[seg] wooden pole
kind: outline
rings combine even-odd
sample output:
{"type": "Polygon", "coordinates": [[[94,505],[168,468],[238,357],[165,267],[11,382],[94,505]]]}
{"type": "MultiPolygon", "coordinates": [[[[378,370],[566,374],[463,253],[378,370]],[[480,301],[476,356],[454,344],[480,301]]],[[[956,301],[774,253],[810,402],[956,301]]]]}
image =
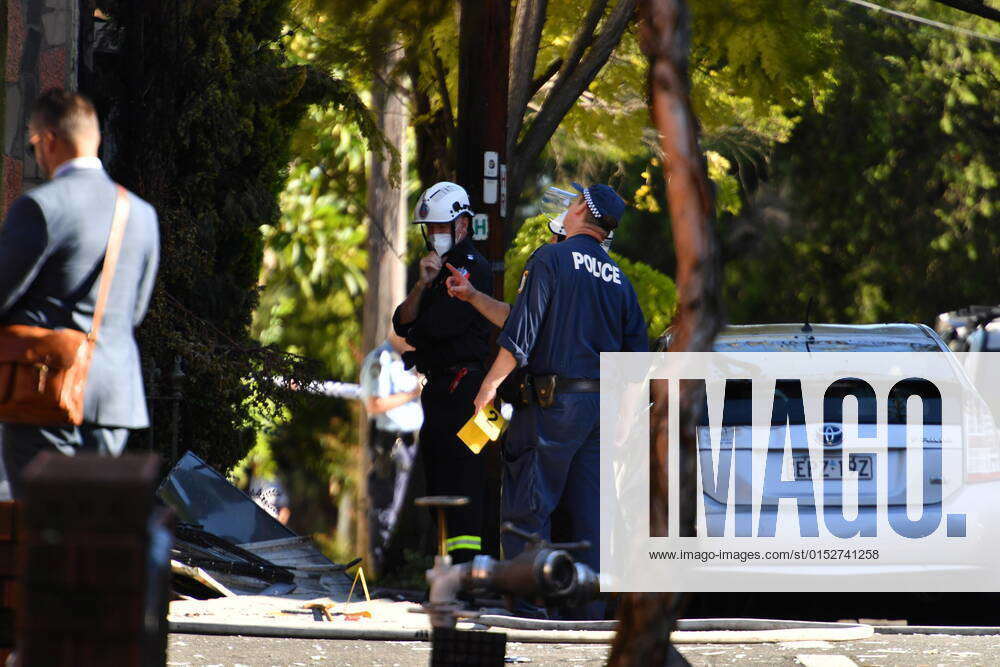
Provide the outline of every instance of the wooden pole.
{"type": "Polygon", "coordinates": [[[488,218],[488,237],[478,245],[492,265],[494,297],[502,298],[504,265],[503,260],[506,247],[505,222],[510,212],[506,208],[514,203],[505,201],[506,189],[505,181],[506,163],[510,34],[510,0],[461,0],[458,120],[456,150],[456,164],[457,180],[469,193],[474,211],[488,218]]]}
{"type": "MultiPolygon", "coordinates": [[[[488,230],[487,238],[476,243],[492,266],[493,297],[503,300],[504,256],[508,241],[506,221],[515,203],[506,199],[506,164],[511,0],[462,0],[460,20],[458,114],[456,136],[456,181],[468,191],[474,212],[473,231],[482,231],[484,223],[488,230]]],[[[499,447],[489,447],[480,455],[486,457],[485,523],[482,536],[484,553],[499,557],[500,493],[500,473],[499,447]]]]}

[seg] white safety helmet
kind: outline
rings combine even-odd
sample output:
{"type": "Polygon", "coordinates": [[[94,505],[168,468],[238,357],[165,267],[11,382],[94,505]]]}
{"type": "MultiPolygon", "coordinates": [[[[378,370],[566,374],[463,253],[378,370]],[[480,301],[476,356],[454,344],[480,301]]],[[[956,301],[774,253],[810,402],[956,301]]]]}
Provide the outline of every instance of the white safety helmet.
{"type": "MultiPolygon", "coordinates": [[[[548,219],[548,227],[551,233],[564,238],[566,234],[564,222],[569,207],[579,195],[551,185],[544,193],[540,203],[540,210],[548,219]]],[[[614,234],[612,229],[601,244],[606,252],[610,250],[614,234]]]]}
{"type": "Polygon", "coordinates": [[[465,189],[453,182],[439,182],[428,188],[421,194],[414,211],[413,224],[444,223],[451,223],[464,214],[473,215],[469,197],[465,189]]]}

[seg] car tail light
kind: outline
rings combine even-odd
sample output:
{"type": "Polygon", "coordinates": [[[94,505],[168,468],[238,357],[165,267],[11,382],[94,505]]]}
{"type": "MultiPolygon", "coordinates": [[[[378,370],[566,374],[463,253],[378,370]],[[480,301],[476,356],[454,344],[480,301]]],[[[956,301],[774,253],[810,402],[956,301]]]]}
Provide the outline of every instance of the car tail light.
{"type": "Polygon", "coordinates": [[[981,399],[972,401],[971,405],[967,403],[964,413],[964,426],[963,430],[965,449],[965,480],[970,483],[1000,480],[1000,434],[997,430],[995,422],[989,409],[981,399]]]}

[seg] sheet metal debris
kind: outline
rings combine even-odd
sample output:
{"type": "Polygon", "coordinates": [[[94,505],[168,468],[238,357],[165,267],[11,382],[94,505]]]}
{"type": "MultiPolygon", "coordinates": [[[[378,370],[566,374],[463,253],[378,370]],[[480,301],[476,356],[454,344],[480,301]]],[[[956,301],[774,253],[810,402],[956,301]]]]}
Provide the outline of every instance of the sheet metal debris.
{"type": "Polygon", "coordinates": [[[189,580],[177,591],[195,597],[200,590],[205,597],[237,595],[292,595],[299,597],[327,596],[340,601],[347,600],[352,580],[345,571],[358,563],[358,559],[346,565],[334,563],[324,556],[310,538],[299,536],[281,524],[197,456],[189,451],[180,460],[158,489],[158,497],[174,510],[182,523],[178,525],[172,558],[181,566],[173,569],[175,581],[183,577],[189,580]]]}

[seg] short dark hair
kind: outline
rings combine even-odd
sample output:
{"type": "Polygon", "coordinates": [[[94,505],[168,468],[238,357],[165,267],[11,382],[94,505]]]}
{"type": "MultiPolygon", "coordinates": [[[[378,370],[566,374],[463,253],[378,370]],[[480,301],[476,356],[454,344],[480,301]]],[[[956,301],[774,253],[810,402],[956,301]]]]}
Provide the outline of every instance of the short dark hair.
{"type": "MultiPolygon", "coordinates": [[[[603,230],[607,235],[619,225],[618,220],[611,216],[606,214],[599,218],[595,216],[588,206],[586,206],[584,216],[584,222],[597,227],[603,230]]],[[[582,194],[577,198],[577,202],[586,202],[582,194]]]]}
{"type": "Polygon", "coordinates": [[[85,131],[99,131],[96,109],[91,101],[83,94],[58,88],[52,88],[45,91],[35,100],[31,115],[31,122],[35,124],[37,129],[47,129],[70,141],[74,141],[85,131]]]}

